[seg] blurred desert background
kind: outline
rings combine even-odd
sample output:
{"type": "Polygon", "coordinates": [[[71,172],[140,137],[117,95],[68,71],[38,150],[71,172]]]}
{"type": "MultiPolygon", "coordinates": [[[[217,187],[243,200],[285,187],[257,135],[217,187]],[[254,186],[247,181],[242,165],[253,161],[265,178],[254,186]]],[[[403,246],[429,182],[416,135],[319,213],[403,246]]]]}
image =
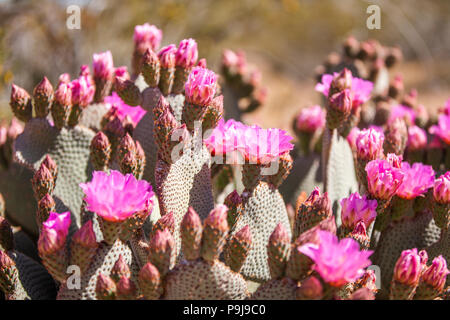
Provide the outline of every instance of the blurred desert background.
{"type": "Polygon", "coordinates": [[[242,49],[246,52],[248,61],[262,71],[262,83],[268,90],[267,103],[251,115],[247,121],[256,122],[265,127],[276,127],[289,129],[292,117],[300,108],[320,102],[320,95],[314,91],[316,66],[322,63],[331,51],[341,51],[342,43],[348,35],[353,35],[359,40],[376,39],[386,46],[400,46],[406,59],[392,71],[404,75],[405,89],[417,88],[419,93],[418,101],[434,113],[450,96],[450,1],[391,0],[379,1],[345,0],[177,0],[129,0],[125,1],[83,0],[0,0],[0,118],[10,118],[9,99],[12,81],[30,92],[45,74],[52,83],[56,83],[59,75],[67,71],[73,76],[78,75],[80,64],[92,64],[92,53],[111,50],[116,66],[125,65],[130,68],[133,48],[133,31],[135,25],[147,22],[163,30],[163,46],[172,43],[178,44],[184,38],[195,38],[199,46],[199,55],[207,59],[208,67],[219,73],[222,49],[242,49]],[[370,30],[365,26],[369,14],[365,11],[370,4],[378,4],[381,9],[381,30],[370,30]],[[71,30],[66,27],[67,7],[74,4],[81,7],[81,30],[71,30]]]}

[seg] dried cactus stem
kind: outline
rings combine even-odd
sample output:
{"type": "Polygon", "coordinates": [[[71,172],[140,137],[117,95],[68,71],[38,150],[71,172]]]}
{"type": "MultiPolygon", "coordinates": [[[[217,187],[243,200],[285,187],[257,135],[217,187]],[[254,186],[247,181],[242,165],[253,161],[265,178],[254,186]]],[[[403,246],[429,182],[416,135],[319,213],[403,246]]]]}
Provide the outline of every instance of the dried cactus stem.
{"type": "Polygon", "coordinates": [[[78,125],[83,109],[83,107],[77,104],[76,105],[72,105],[71,111],[68,120],[68,126],[73,127],[77,125],[78,125]]]}
{"type": "Polygon", "coordinates": [[[173,86],[171,92],[175,94],[179,94],[184,92],[184,86],[187,79],[191,70],[190,68],[185,68],[178,66],[176,66],[174,76],[173,86]]]}
{"type": "Polygon", "coordinates": [[[71,106],[65,106],[56,101],[54,101],[54,102],[51,109],[51,113],[53,120],[54,124],[57,129],[61,129],[67,125],[68,120],[71,110],[71,106]]]}
{"type": "Polygon", "coordinates": [[[63,248],[48,254],[42,254],[41,256],[42,262],[45,267],[55,280],[61,283],[65,281],[67,276],[66,272],[68,265],[68,256],[65,248],[63,248]]]}
{"type": "Polygon", "coordinates": [[[417,286],[413,286],[406,284],[401,283],[397,281],[393,280],[391,283],[391,286],[389,295],[389,299],[392,300],[412,300],[412,299],[415,294],[417,286]]]}
{"type": "Polygon", "coordinates": [[[174,68],[169,68],[161,67],[160,70],[160,80],[158,85],[161,92],[164,96],[166,96],[171,93],[174,77],[174,68]]]}

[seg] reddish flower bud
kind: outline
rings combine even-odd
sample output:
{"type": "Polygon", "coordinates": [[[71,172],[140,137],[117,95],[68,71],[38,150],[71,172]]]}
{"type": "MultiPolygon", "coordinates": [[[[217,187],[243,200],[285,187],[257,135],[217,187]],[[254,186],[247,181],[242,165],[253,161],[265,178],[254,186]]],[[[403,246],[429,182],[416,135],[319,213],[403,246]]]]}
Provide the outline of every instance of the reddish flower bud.
{"type": "Polygon", "coordinates": [[[10,105],[13,112],[16,117],[20,120],[25,122],[31,119],[32,115],[32,105],[30,96],[26,90],[14,84],[13,83],[10,100],[10,105]]]}
{"type": "Polygon", "coordinates": [[[123,254],[120,254],[118,259],[115,263],[111,271],[110,277],[116,282],[117,282],[123,277],[128,278],[131,276],[131,272],[129,267],[127,263],[125,261],[122,255],[123,254]]]}
{"type": "Polygon", "coordinates": [[[48,168],[42,163],[39,168],[35,173],[31,181],[35,196],[38,201],[47,194],[51,194],[53,191],[55,186],[55,182],[52,174],[48,168]]]}
{"type": "Polygon", "coordinates": [[[409,250],[404,250],[401,255],[399,259],[398,259],[394,268],[394,275],[393,279],[398,282],[412,287],[417,286],[421,274],[422,266],[421,262],[421,258],[418,253],[416,248],[409,250]]]}
{"type": "Polygon", "coordinates": [[[54,180],[56,182],[58,170],[56,162],[47,154],[44,159],[42,163],[50,172],[51,173],[54,180]]]}
{"type": "Polygon", "coordinates": [[[436,291],[441,292],[444,288],[446,281],[447,276],[450,272],[447,267],[447,263],[445,259],[441,255],[433,259],[432,263],[424,272],[421,280],[435,289],[436,291]]]}
{"type": "Polygon", "coordinates": [[[73,243],[76,243],[84,247],[91,248],[96,248],[99,246],[98,245],[95,233],[93,229],[92,219],[88,221],[73,235],[72,240],[73,243]]]}
{"type": "Polygon", "coordinates": [[[45,76],[42,81],[34,88],[33,95],[36,114],[39,117],[46,117],[48,114],[50,105],[53,99],[54,91],[53,87],[48,79],[45,76]]]}
{"type": "Polygon", "coordinates": [[[322,298],[323,294],[323,288],[321,282],[316,277],[312,276],[302,281],[301,286],[297,289],[296,294],[297,299],[300,300],[319,300],[322,298]]]}
{"type": "Polygon", "coordinates": [[[102,300],[114,300],[116,296],[117,289],[116,285],[113,280],[109,277],[101,273],[100,273],[97,278],[96,288],[95,290],[97,298],[97,299],[102,300]]]}
{"type": "Polygon", "coordinates": [[[197,44],[194,39],[183,39],[180,43],[175,55],[176,62],[176,66],[178,66],[186,69],[194,67],[197,61],[198,57],[198,53],[197,44]]]}
{"type": "Polygon", "coordinates": [[[176,61],[175,55],[177,50],[176,45],[172,44],[162,48],[158,53],[158,56],[160,61],[161,67],[168,69],[174,68],[175,66],[175,59],[176,61]]]}

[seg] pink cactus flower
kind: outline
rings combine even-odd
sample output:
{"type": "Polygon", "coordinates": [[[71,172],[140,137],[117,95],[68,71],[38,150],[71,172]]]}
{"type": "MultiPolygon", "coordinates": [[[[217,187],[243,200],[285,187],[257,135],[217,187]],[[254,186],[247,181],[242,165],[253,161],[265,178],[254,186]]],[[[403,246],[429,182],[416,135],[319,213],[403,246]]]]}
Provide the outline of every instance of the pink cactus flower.
{"type": "Polygon", "coordinates": [[[208,106],[211,102],[214,97],[216,91],[217,81],[217,75],[212,71],[205,68],[195,67],[190,73],[188,79],[185,84],[185,94],[187,102],[195,105],[204,106],[208,106]]]}
{"type": "Polygon", "coordinates": [[[411,286],[416,286],[419,281],[422,269],[421,257],[420,256],[417,249],[414,248],[409,250],[404,250],[401,254],[400,258],[398,259],[394,268],[394,280],[400,283],[411,286]]]}
{"type": "Polygon", "coordinates": [[[450,272],[447,267],[447,263],[445,259],[441,255],[435,258],[434,257],[432,264],[426,269],[422,275],[422,281],[433,287],[436,291],[441,292],[444,288],[446,281],[447,276],[450,272]]]}
{"type": "Polygon", "coordinates": [[[296,119],[296,127],[298,131],[302,132],[306,132],[313,133],[324,128],[326,119],[325,111],[319,105],[315,105],[310,107],[302,109],[296,119]]]}
{"type": "Polygon", "coordinates": [[[112,92],[111,96],[105,97],[104,101],[108,108],[116,108],[119,119],[122,121],[128,116],[129,116],[134,126],[135,127],[146,114],[145,110],[139,106],[129,106],[120,98],[116,92],[112,92]]]}
{"type": "Polygon", "coordinates": [[[377,201],[373,200],[367,199],[366,195],[360,196],[358,192],[353,193],[347,198],[342,199],[340,202],[342,210],[341,215],[342,223],[345,227],[353,230],[360,221],[364,222],[367,229],[374,220],[376,216],[377,201]]]}
{"type": "Polygon", "coordinates": [[[211,133],[204,141],[205,145],[213,156],[219,155],[223,155],[231,153],[237,150],[240,145],[241,141],[241,135],[242,129],[246,127],[245,125],[238,121],[231,119],[225,122],[222,117],[219,121],[217,126],[213,129],[211,133]]]}
{"type": "Polygon", "coordinates": [[[169,69],[175,67],[175,57],[177,50],[176,46],[174,44],[170,44],[170,45],[164,47],[159,50],[158,55],[160,62],[161,67],[169,69]]]}
{"type": "Polygon", "coordinates": [[[420,150],[425,148],[427,144],[427,138],[426,131],[417,126],[413,125],[408,128],[408,138],[407,142],[409,151],[410,150],[420,150]]]}
{"type": "Polygon", "coordinates": [[[70,82],[68,83],[62,83],[64,82],[60,83],[54,95],[54,101],[58,102],[60,105],[65,106],[70,106],[72,103],[72,97],[71,86],[70,82]]]}
{"type": "Polygon", "coordinates": [[[197,65],[198,67],[207,68],[207,62],[205,58],[203,58],[199,60],[197,65]]]}
{"type": "Polygon", "coordinates": [[[386,157],[386,160],[395,168],[396,168],[400,169],[402,165],[403,157],[402,155],[397,155],[394,153],[388,153],[386,157]]]}
{"type": "Polygon", "coordinates": [[[361,130],[357,127],[353,127],[355,128],[352,128],[346,139],[350,146],[352,150],[356,151],[356,139],[359,134],[361,130]]]}
{"type": "Polygon", "coordinates": [[[372,160],[380,158],[383,153],[384,134],[376,130],[371,128],[372,129],[365,129],[361,130],[356,138],[356,149],[358,158],[364,160],[372,160]]]}
{"type": "Polygon", "coordinates": [[[178,49],[175,56],[176,60],[176,66],[179,66],[183,68],[190,68],[194,67],[197,61],[198,57],[198,53],[197,44],[195,40],[190,38],[191,39],[185,39],[180,42],[178,49]]]}
{"type": "Polygon", "coordinates": [[[429,130],[430,133],[435,135],[441,139],[445,144],[450,145],[450,115],[441,114],[438,119],[438,124],[436,125],[431,126],[429,130]]]}
{"type": "Polygon", "coordinates": [[[69,74],[68,73],[64,73],[60,75],[58,81],[58,86],[62,83],[66,83],[66,84],[70,83],[71,79],[69,74]]]}
{"type": "Polygon", "coordinates": [[[401,118],[405,121],[407,125],[414,125],[416,116],[414,110],[406,106],[402,105],[397,105],[392,108],[387,122],[389,123],[389,124],[394,122],[397,118],[401,118]]]}
{"type": "Polygon", "coordinates": [[[415,163],[411,166],[408,162],[402,162],[402,166],[401,169],[404,174],[403,182],[397,190],[396,195],[402,198],[407,199],[413,199],[419,196],[423,196],[426,191],[433,186],[435,173],[431,166],[420,163],[415,163]]]}
{"type": "Polygon", "coordinates": [[[92,102],[95,92],[95,87],[88,77],[89,76],[80,76],[79,78],[72,81],[70,85],[71,85],[72,95],[72,104],[77,105],[84,107],[88,106],[92,102]]]}
{"type": "Polygon", "coordinates": [[[354,240],[350,238],[346,238],[339,241],[337,236],[329,232],[319,230],[320,245],[309,243],[299,247],[299,251],[312,259],[315,264],[313,268],[322,278],[326,282],[332,286],[340,287],[348,283],[353,282],[365,274],[364,269],[372,263],[368,258],[374,252],[369,250],[360,252],[358,243],[354,240]]]}
{"type": "Polygon", "coordinates": [[[80,71],[79,76],[84,76],[88,77],[91,76],[90,69],[88,65],[81,65],[80,67],[80,71]]]}
{"type": "Polygon", "coordinates": [[[123,66],[115,68],[114,73],[115,77],[120,77],[128,80],[130,79],[130,75],[126,66],[123,66]]]}
{"type": "Polygon", "coordinates": [[[135,26],[133,39],[135,43],[135,46],[144,47],[150,47],[154,51],[158,49],[160,45],[162,38],[162,31],[155,26],[147,23],[141,25],[137,25],[135,26]]]}
{"type": "Polygon", "coordinates": [[[255,164],[263,164],[261,165],[269,164],[283,154],[293,149],[293,144],[289,143],[293,138],[283,130],[274,128],[268,129],[263,129],[260,127],[255,125],[253,126],[248,126],[243,129],[243,133],[241,143],[239,146],[239,150],[246,161],[255,164]]]}
{"type": "Polygon", "coordinates": [[[85,194],[84,200],[87,204],[87,209],[97,214],[107,221],[118,222],[123,221],[138,212],[147,211],[152,202],[153,193],[151,185],[144,180],[138,180],[131,174],[122,175],[119,171],[111,170],[110,174],[100,171],[94,171],[92,180],[87,183],[81,183],[80,186],[85,194]]]}
{"type": "Polygon", "coordinates": [[[434,185],[433,195],[435,200],[439,203],[444,204],[449,204],[450,202],[450,171],[448,171],[435,180],[434,185]]]}
{"type": "MultiPolygon", "coordinates": [[[[370,99],[370,95],[373,88],[373,84],[372,82],[355,77],[352,77],[351,92],[352,104],[352,108],[356,108],[370,99]]],[[[326,97],[328,97],[330,87],[331,83],[335,77],[339,75],[339,73],[333,73],[333,75],[329,74],[324,74],[322,77],[321,82],[316,84],[315,90],[322,93],[326,97]]]]}
{"type": "Polygon", "coordinates": [[[109,80],[113,77],[114,71],[113,57],[110,51],[106,51],[106,52],[94,54],[93,57],[93,62],[94,78],[102,79],[105,80],[109,80]]]}
{"type": "Polygon", "coordinates": [[[397,190],[400,186],[403,180],[404,174],[401,169],[394,167],[389,161],[377,159],[378,160],[373,160],[368,163],[365,168],[367,175],[368,188],[371,195],[377,199],[388,200],[395,194],[397,190]]]}
{"type": "Polygon", "coordinates": [[[59,214],[54,212],[50,212],[49,217],[42,225],[42,229],[38,243],[39,252],[44,254],[48,254],[56,251],[63,248],[66,240],[71,222],[71,216],[70,212],[66,212],[59,214]]]}

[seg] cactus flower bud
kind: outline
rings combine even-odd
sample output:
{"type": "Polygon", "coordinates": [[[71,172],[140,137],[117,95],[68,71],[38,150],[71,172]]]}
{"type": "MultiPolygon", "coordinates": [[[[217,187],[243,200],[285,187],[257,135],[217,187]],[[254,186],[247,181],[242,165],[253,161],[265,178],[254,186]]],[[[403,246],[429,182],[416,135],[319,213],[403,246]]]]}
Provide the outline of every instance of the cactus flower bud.
{"type": "Polygon", "coordinates": [[[34,88],[33,95],[36,116],[41,118],[45,118],[48,114],[50,110],[50,106],[52,102],[54,93],[53,87],[48,79],[45,76],[42,81],[34,88]]]}
{"type": "Polygon", "coordinates": [[[135,85],[133,81],[125,79],[126,78],[116,76],[115,81],[115,89],[120,98],[128,105],[133,106],[137,106],[142,103],[142,99],[141,94],[138,87],[135,85]]]}
{"type": "Polygon", "coordinates": [[[280,278],[284,275],[286,267],[287,262],[289,259],[291,243],[291,240],[288,233],[286,229],[282,223],[278,223],[276,227],[270,236],[267,247],[268,258],[268,262],[270,273],[272,278],[280,278]]]}
{"type": "Polygon", "coordinates": [[[448,171],[435,180],[434,184],[433,195],[436,202],[442,204],[450,204],[450,171],[448,171]]]}
{"type": "Polygon", "coordinates": [[[338,92],[344,91],[344,90],[353,88],[352,87],[352,81],[353,79],[351,71],[346,68],[345,68],[338,74],[334,74],[331,82],[329,88],[328,96],[331,96],[338,92]]]}
{"type": "Polygon", "coordinates": [[[173,212],[169,212],[161,217],[155,224],[152,229],[152,233],[155,233],[157,229],[158,230],[163,231],[164,229],[168,229],[170,233],[174,233],[175,229],[175,219],[174,214],[173,212]]]}
{"type": "Polygon", "coordinates": [[[251,248],[251,244],[252,240],[250,229],[248,225],[246,225],[240,230],[234,234],[229,243],[226,250],[225,255],[225,260],[227,265],[235,272],[239,272],[243,266],[246,260],[248,254],[251,248]]]}
{"type": "Polygon", "coordinates": [[[71,87],[70,83],[60,83],[54,95],[54,101],[52,105],[51,112],[53,119],[56,128],[60,129],[66,125],[70,114],[72,103],[72,94],[71,87]]]}
{"type": "Polygon", "coordinates": [[[398,259],[394,268],[394,277],[395,281],[412,286],[417,285],[419,280],[422,268],[421,258],[416,248],[408,250],[403,250],[399,259],[398,259]]]}
{"type": "Polygon", "coordinates": [[[186,69],[194,67],[197,62],[198,56],[197,42],[193,39],[185,39],[181,41],[175,54],[176,66],[178,66],[186,69]]]}
{"type": "Polygon", "coordinates": [[[60,214],[53,212],[51,212],[48,219],[43,223],[41,232],[38,243],[38,247],[40,255],[48,255],[53,253],[64,248],[65,243],[71,221],[71,216],[70,212],[65,212],[60,214]]]}
{"type": "Polygon", "coordinates": [[[38,201],[47,194],[51,194],[53,191],[55,186],[55,182],[52,174],[43,162],[33,176],[32,181],[31,180],[35,198],[38,201]]]}
{"type": "Polygon", "coordinates": [[[77,244],[87,248],[96,248],[99,246],[98,245],[95,233],[93,229],[92,219],[88,221],[76,232],[74,234],[71,241],[77,244]]]}
{"type": "Polygon", "coordinates": [[[101,273],[97,276],[97,281],[95,290],[97,299],[102,300],[113,300],[116,298],[117,290],[116,284],[114,282],[111,278],[101,273]]]}
{"type": "Polygon", "coordinates": [[[228,233],[229,227],[227,221],[227,215],[228,208],[224,205],[217,205],[210,213],[204,222],[204,228],[202,242],[201,254],[203,258],[208,261],[212,261],[217,260],[219,256],[225,243],[226,237],[228,233]]]}
{"type": "Polygon", "coordinates": [[[240,207],[242,203],[242,199],[239,194],[236,190],[233,190],[224,200],[224,205],[225,205],[229,208],[228,213],[227,221],[230,228],[231,228],[235,225],[238,220],[241,213],[241,209],[240,207]]]}
{"type": "Polygon", "coordinates": [[[117,283],[117,299],[120,300],[135,300],[136,298],[137,293],[137,289],[133,281],[128,277],[122,277],[117,283]]]}
{"type": "Polygon", "coordinates": [[[366,270],[364,274],[358,282],[357,284],[372,291],[373,293],[377,293],[378,291],[378,289],[376,285],[376,275],[374,271],[375,270],[366,270]]]}
{"type": "Polygon", "coordinates": [[[123,277],[128,278],[131,276],[131,272],[129,267],[127,263],[125,261],[122,254],[120,254],[111,271],[110,275],[111,279],[117,283],[123,277]]]}
{"type": "Polygon", "coordinates": [[[160,77],[160,62],[158,57],[156,53],[152,50],[149,47],[144,54],[142,61],[142,74],[147,84],[151,87],[157,87],[160,77]]]}
{"type": "Polygon", "coordinates": [[[370,239],[367,234],[367,230],[365,225],[363,221],[359,221],[356,225],[352,232],[349,234],[349,238],[351,238],[358,242],[362,250],[367,250],[369,247],[370,243],[370,239]]]}
{"type": "Polygon", "coordinates": [[[95,53],[93,56],[93,67],[94,79],[111,80],[114,73],[114,68],[113,59],[112,55],[110,51],[106,51],[106,52],[99,53],[95,53]]]}
{"type": "Polygon", "coordinates": [[[90,104],[92,102],[95,92],[95,87],[90,81],[88,77],[84,76],[80,76],[79,78],[74,80],[71,82],[72,96],[72,104],[81,106],[83,108],[90,104]]]}
{"type": "Polygon", "coordinates": [[[142,267],[139,273],[139,277],[138,278],[139,282],[139,286],[145,298],[149,300],[156,300],[161,296],[163,292],[163,288],[161,287],[161,283],[160,274],[157,268],[149,262],[142,267]]]}
{"type": "Polygon", "coordinates": [[[182,247],[183,253],[188,260],[194,260],[200,257],[200,253],[202,233],[203,227],[200,218],[193,208],[189,207],[187,212],[184,217],[181,223],[181,233],[182,247]]]}
{"type": "Polygon", "coordinates": [[[151,48],[153,51],[159,48],[162,37],[162,31],[155,26],[147,23],[141,25],[135,25],[133,39],[136,47],[140,47],[151,48]]]}
{"type": "Polygon", "coordinates": [[[363,221],[365,226],[365,227],[369,227],[371,223],[375,220],[376,215],[377,201],[373,200],[367,199],[366,195],[360,196],[358,192],[353,193],[347,198],[342,199],[340,202],[342,210],[341,213],[342,225],[351,230],[355,228],[359,221],[363,221]]]}
{"type": "Polygon", "coordinates": [[[198,67],[192,68],[192,70],[185,85],[185,89],[186,101],[191,104],[205,107],[209,105],[214,97],[216,90],[217,75],[214,72],[204,68],[198,67]]]}
{"type": "Polygon", "coordinates": [[[114,77],[120,77],[125,79],[130,80],[130,75],[126,66],[121,66],[114,69],[114,77]]]}
{"type": "Polygon", "coordinates": [[[55,202],[53,198],[50,194],[46,194],[43,198],[39,200],[38,205],[37,214],[36,216],[38,227],[41,228],[42,223],[46,221],[49,217],[50,213],[51,212],[55,211],[55,206],[56,206],[55,202]]]}
{"type": "Polygon", "coordinates": [[[3,217],[0,217],[0,250],[9,251],[14,249],[14,239],[12,230],[11,226],[7,220],[3,217]]]}
{"type": "Polygon", "coordinates": [[[12,293],[14,290],[19,279],[19,275],[16,266],[15,262],[10,258],[6,252],[0,249],[0,290],[7,294],[12,293]]]}
{"type": "Polygon", "coordinates": [[[326,116],[327,122],[327,126],[331,129],[337,128],[347,119],[350,114],[352,103],[350,92],[347,88],[346,90],[336,93],[330,97],[329,97],[327,105],[327,112],[326,116]]]}
{"type": "Polygon", "coordinates": [[[26,122],[31,119],[32,115],[32,104],[30,96],[26,90],[14,84],[13,83],[12,87],[10,99],[10,105],[13,112],[16,117],[20,120],[26,122]]]}
{"type": "Polygon", "coordinates": [[[57,179],[58,169],[56,162],[53,160],[49,154],[47,154],[42,162],[42,163],[50,172],[55,182],[56,182],[57,179]]]}
{"type": "Polygon", "coordinates": [[[447,263],[445,259],[441,255],[433,259],[431,266],[427,267],[422,276],[421,281],[427,284],[433,288],[439,293],[443,291],[446,281],[447,276],[450,272],[447,267],[447,263]]]}
{"type": "Polygon", "coordinates": [[[358,159],[367,160],[374,160],[382,156],[383,152],[383,147],[384,137],[383,133],[376,130],[376,129],[371,128],[369,129],[365,129],[361,130],[356,138],[356,147],[357,155],[358,159]]]}
{"type": "Polygon", "coordinates": [[[150,241],[149,247],[150,247],[148,260],[152,263],[157,267],[161,275],[161,276],[165,276],[171,266],[174,262],[172,258],[175,246],[174,238],[168,229],[162,231],[157,229],[150,241]]]}
{"type": "Polygon", "coordinates": [[[323,296],[323,288],[321,283],[320,280],[313,276],[310,276],[303,281],[302,280],[301,285],[296,291],[296,296],[297,300],[320,300],[323,296]]]}
{"type": "Polygon", "coordinates": [[[332,215],[331,207],[331,203],[327,191],[321,195],[318,187],[316,186],[304,203],[302,203],[296,215],[295,232],[295,238],[302,234],[302,233],[315,226],[332,215]]]}
{"type": "Polygon", "coordinates": [[[91,140],[90,151],[93,165],[95,170],[99,171],[103,171],[108,168],[108,164],[110,160],[111,154],[111,145],[107,136],[100,130],[94,137],[92,141],[91,140]]]}
{"type": "Polygon", "coordinates": [[[162,48],[158,53],[158,56],[160,61],[161,67],[167,69],[171,69],[175,67],[176,57],[177,47],[173,44],[172,44],[162,48]]]}

